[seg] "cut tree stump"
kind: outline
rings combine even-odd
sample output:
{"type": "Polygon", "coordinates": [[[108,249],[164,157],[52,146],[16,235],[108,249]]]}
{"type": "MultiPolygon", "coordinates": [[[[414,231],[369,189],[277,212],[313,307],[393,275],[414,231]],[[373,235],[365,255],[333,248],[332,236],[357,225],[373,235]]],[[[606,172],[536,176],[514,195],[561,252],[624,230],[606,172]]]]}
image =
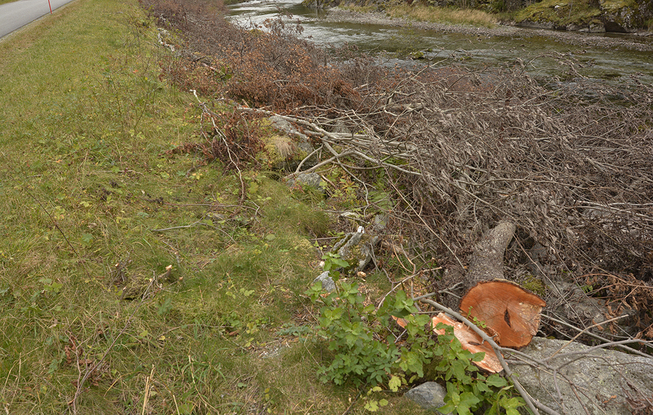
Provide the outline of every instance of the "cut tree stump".
{"type": "Polygon", "coordinates": [[[461,312],[471,320],[478,322],[485,327],[486,332],[501,346],[515,348],[520,348],[529,344],[532,338],[537,332],[539,327],[541,310],[546,304],[540,297],[509,281],[496,280],[480,282],[466,293],[461,301],[460,308],[461,312]]]}
{"type": "MultiPolygon", "coordinates": [[[[465,284],[466,290],[459,307],[463,315],[482,329],[500,346],[518,349],[529,344],[539,328],[541,309],[547,305],[540,297],[514,283],[503,278],[503,259],[505,251],[517,228],[514,224],[504,221],[488,232],[477,245],[470,259],[470,265],[465,284]]],[[[479,335],[463,323],[455,321],[445,314],[441,313],[432,319],[433,330],[440,335],[445,331],[436,327],[440,323],[453,327],[454,336],[459,340],[463,348],[473,353],[483,352],[486,356],[479,362],[472,362],[480,368],[491,373],[500,373],[503,369],[500,360],[492,346],[479,335]]],[[[393,317],[399,326],[406,328],[407,324],[405,319],[393,317]]]]}
{"type": "Polygon", "coordinates": [[[483,341],[479,335],[462,322],[457,322],[447,315],[443,313],[439,313],[438,315],[432,318],[432,326],[434,331],[439,335],[445,334],[445,330],[437,329],[437,325],[440,323],[453,327],[453,334],[461,343],[464,349],[474,353],[485,352],[485,357],[480,362],[472,361],[480,368],[491,373],[500,373],[503,369],[500,362],[491,345],[483,341]]]}
{"type": "Polygon", "coordinates": [[[514,283],[503,279],[503,259],[505,250],[513,236],[516,228],[512,222],[503,221],[487,233],[477,245],[470,259],[470,265],[466,280],[466,293],[462,299],[459,307],[463,315],[474,321],[490,335],[501,346],[515,348],[520,348],[529,344],[533,336],[537,333],[540,322],[540,312],[546,304],[540,297],[514,283]]]}

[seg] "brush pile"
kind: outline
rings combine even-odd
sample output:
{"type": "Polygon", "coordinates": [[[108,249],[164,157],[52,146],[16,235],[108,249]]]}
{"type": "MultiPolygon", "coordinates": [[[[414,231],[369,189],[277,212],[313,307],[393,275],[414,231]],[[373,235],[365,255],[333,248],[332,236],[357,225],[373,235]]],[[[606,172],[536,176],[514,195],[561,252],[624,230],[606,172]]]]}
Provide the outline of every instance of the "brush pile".
{"type": "MultiPolygon", "coordinates": [[[[327,161],[349,172],[360,185],[360,197],[369,206],[374,204],[370,191],[386,191],[396,203],[391,212],[388,232],[405,237],[414,255],[434,256],[447,270],[463,269],[474,245],[488,229],[505,219],[517,225],[516,239],[506,250],[506,276],[517,283],[532,275],[549,285],[551,277],[563,275],[605,299],[616,316],[626,309],[638,311],[638,334],[653,338],[653,319],[645,311],[653,306],[653,88],[635,78],[615,84],[582,78],[561,61],[560,76],[568,81],[535,80],[526,74],[521,60],[501,68],[480,71],[464,68],[446,60],[418,70],[380,68],[370,59],[345,51],[347,59],[338,62],[308,42],[294,37],[302,29],[281,19],[253,29],[233,28],[199,2],[172,3],[148,0],[153,15],[166,27],[183,29],[187,43],[179,55],[162,66],[165,75],[185,89],[197,89],[201,94],[248,104],[242,111],[252,114],[252,107],[265,108],[260,114],[281,114],[312,139],[317,150],[301,167],[306,170],[316,170],[327,161]]],[[[433,275],[434,286],[455,285],[463,276],[451,272],[438,284],[441,275],[433,275]]],[[[591,322],[576,321],[582,327],[591,322]]]]}

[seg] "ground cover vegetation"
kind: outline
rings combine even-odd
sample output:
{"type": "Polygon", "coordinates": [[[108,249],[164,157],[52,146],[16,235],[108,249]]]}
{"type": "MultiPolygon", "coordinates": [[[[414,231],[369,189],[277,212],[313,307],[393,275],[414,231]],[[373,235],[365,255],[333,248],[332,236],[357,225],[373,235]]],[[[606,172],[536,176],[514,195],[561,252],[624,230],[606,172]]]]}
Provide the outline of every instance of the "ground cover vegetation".
{"type": "MultiPolygon", "coordinates": [[[[327,236],[328,215],[293,197],[287,187],[257,170],[242,171],[242,176],[225,172],[229,166],[204,161],[204,154],[175,151],[188,142],[203,142],[203,112],[192,93],[170,85],[161,77],[160,65],[170,53],[158,44],[155,25],[135,2],[81,0],[0,43],[0,138],[2,213],[0,255],[0,356],[0,407],[8,413],[172,413],[341,413],[348,407],[349,392],[321,385],[314,375],[320,350],[299,341],[307,336],[295,314],[303,314],[306,277],[314,273],[310,265],[317,257],[313,238],[327,236]],[[271,358],[277,349],[288,346],[286,353],[271,358]],[[247,186],[243,204],[240,178],[247,186]]],[[[225,125],[233,116],[226,105],[222,109],[225,125]]],[[[233,126],[234,135],[248,123],[243,120],[233,126]]]]}
{"type": "MultiPolygon", "coordinates": [[[[430,307],[409,297],[457,285],[461,275],[443,270],[462,269],[473,244],[497,220],[509,218],[519,225],[517,241],[507,250],[508,278],[547,285],[547,275],[563,274],[611,302],[616,314],[627,308],[638,309],[639,337],[653,337],[651,315],[651,156],[652,90],[636,81],[616,87],[579,81],[578,88],[547,89],[525,75],[520,65],[477,73],[444,62],[417,72],[379,67],[355,50],[324,51],[297,37],[302,28],[280,18],[257,28],[238,28],[225,23],[220,4],[197,0],[178,2],[144,0],[141,4],[103,0],[80,0],[34,28],[0,44],[0,88],[2,96],[0,143],[3,222],[0,261],[2,383],[1,404],[9,413],[365,413],[421,413],[397,393],[419,379],[436,379],[448,386],[447,410],[512,413],[525,404],[504,377],[481,375],[470,362],[479,358],[463,351],[448,334],[437,338],[425,325],[430,307]],[[378,212],[387,215],[388,226],[368,278],[354,283],[343,268],[338,293],[325,296],[309,283],[319,270],[315,265],[338,235],[369,221],[378,212]],[[327,195],[301,188],[290,190],[272,170],[261,138],[272,133],[267,116],[280,113],[311,139],[316,150],[299,165],[306,171],[318,172],[327,186],[327,195]],[[549,249],[537,262],[547,273],[529,272],[524,259],[536,243],[549,249]],[[393,323],[392,315],[410,322],[405,332],[393,323]],[[346,209],[349,219],[336,214],[346,209]]],[[[547,321],[545,334],[572,337],[579,332],[547,321]]],[[[325,265],[343,266],[334,255],[324,255],[325,265]]],[[[452,301],[445,289],[434,297],[444,303],[452,301]]],[[[581,330],[592,322],[572,321],[581,330]]],[[[576,78],[571,61],[567,77],[576,78]]]]}

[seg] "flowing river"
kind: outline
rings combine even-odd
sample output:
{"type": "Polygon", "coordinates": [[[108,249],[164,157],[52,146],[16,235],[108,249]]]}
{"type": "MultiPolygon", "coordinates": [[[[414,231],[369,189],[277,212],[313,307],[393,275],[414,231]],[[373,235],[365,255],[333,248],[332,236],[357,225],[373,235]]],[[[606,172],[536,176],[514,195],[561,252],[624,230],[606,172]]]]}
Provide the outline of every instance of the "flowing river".
{"type": "Polygon", "coordinates": [[[345,44],[352,44],[362,50],[375,53],[384,51],[379,55],[391,63],[404,63],[431,62],[447,58],[475,67],[509,65],[520,58],[531,75],[548,77],[559,76],[570,80],[558,62],[559,59],[573,61],[577,76],[614,81],[636,77],[642,82],[653,83],[653,37],[645,38],[630,34],[593,34],[569,33],[578,41],[574,43],[560,42],[553,37],[537,35],[543,33],[521,29],[508,36],[488,36],[484,31],[474,34],[469,31],[465,34],[415,28],[363,23],[335,22],[325,17],[329,12],[317,12],[302,5],[300,0],[259,1],[255,0],[230,6],[230,20],[243,25],[255,24],[260,25],[267,19],[277,18],[280,11],[293,14],[293,21],[299,20],[304,30],[301,35],[321,45],[341,46],[345,44]],[[582,42],[583,36],[587,39],[604,37],[615,40],[644,42],[651,49],[643,52],[622,48],[593,46],[591,42],[582,42]],[[418,61],[411,61],[416,52],[424,57],[418,61]]]}

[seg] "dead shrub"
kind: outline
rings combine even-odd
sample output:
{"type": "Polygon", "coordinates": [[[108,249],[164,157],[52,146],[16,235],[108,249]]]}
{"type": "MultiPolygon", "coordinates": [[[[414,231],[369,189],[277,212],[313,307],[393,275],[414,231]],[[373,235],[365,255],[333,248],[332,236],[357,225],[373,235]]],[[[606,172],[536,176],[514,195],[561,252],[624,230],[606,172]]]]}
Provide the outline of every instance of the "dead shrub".
{"type": "Polygon", "coordinates": [[[206,95],[222,95],[253,106],[267,106],[279,111],[289,111],[302,106],[336,106],[349,105],[359,99],[359,95],[336,67],[328,64],[325,52],[311,43],[296,37],[303,29],[297,24],[288,23],[289,17],[283,16],[267,21],[261,27],[244,28],[231,25],[223,19],[221,6],[209,7],[208,2],[200,0],[178,3],[160,0],[142,0],[143,5],[158,19],[160,24],[180,31],[187,43],[176,59],[170,59],[162,64],[163,75],[182,88],[187,89],[189,85],[206,95]]]}
{"type": "Polygon", "coordinates": [[[159,26],[164,27],[173,28],[185,32],[193,29],[198,23],[197,19],[201,17],[202,23],[216,24],[224,24],[223,16],[226,10],[223,0],[210,1],[204,0],[185,0],[181,2],[172,0],[139,0],[141,7],[148,11],[151,16],[155,17],[158,21],[159,26]]]}
{"type": "Polygon", "coordinates": [[[313,45],[296,37],[302,31],[300,26],[287,24],[282,16],[277,19],[267,21],[263,27],[250,30],[242,30],[242,41],[237,44],[229,43],[221,44],[219,55],[221,60],[234,69],[234,80],[226,84],[224,90],[227,95],[239,101],[244,100],[255,107],[267,106],[277,111],[288,112],[302,106],[342,106],[358,99],[358,95],[350,84],[341,76],[338,67],[327,65],[325,53],[313,45]]]}
{"type": "Polygon", "coordinates": [[[227,82],[233,75],[229,67],[215,61],[211,57],[201,56],[183,57],[184,56],[170,57],[164,57],[159,63],[162,71],[161,78],[166,78],[179,88],[185,91],[196,90],[201,96],[211,96],[222,89],[225,82],[227,82]]]}
{"type": "Polygon", "coordinates": [[[204,141],[197,143],[186,143],[168,152],[169,154],[184,153],[200,153],[206,162],[211,162],[218,159],[226,170],[239,170],[256,167],[259,163],[256,157],[265,148],[261,138],[259,119],[251,114],[235,111],[214,113],[205,111],[203,115],[203,133],[204,141]]]}

